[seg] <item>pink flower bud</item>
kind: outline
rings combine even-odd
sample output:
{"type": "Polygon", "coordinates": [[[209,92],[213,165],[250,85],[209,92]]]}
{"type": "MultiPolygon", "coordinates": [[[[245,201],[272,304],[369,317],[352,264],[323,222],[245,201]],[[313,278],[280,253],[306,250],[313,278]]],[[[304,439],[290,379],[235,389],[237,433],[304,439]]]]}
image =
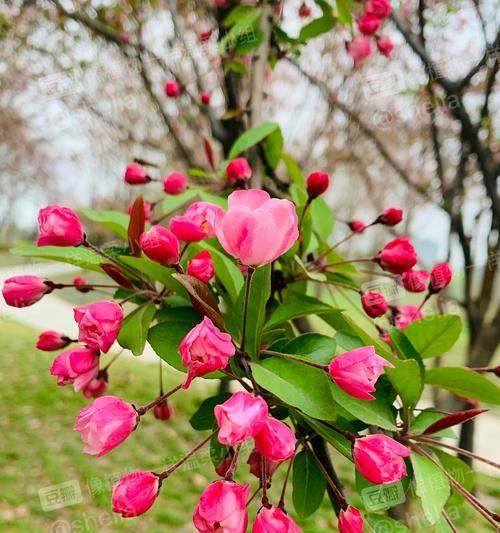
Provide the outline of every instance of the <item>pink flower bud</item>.
{"type": "Polygon", "coordinates": [[[376,222],[382,224],[389,226],[394,226],[401,222],[403,218],[403,212],[401,209],[392,207],[387,209],[377,218],[376,222]]]}
{"type": "Polygon", "coordinates": [[[248,517],[246,506],[251,486],[248,484],[243,486],[233,482],[220,480],[210,484],[204,491],[195,510],[193,517],[193,522],[195,527],[199,533],[244,533],[247,531],[248,517]]]}
{"type": "Polygon", "coordinates": [[[417,255],[413,246],[407,237],[398,237],[387,244],[379,254],[378,257],[379,262],[382,268],[394,274],[400,274],[411,269],[417,262],[417,255]]]}
{"type": "Polygon", "coordinates": [[[22,276],[15,276],[7,279],[4,283],[2,293],[6,303],[11,306],[20,308],[30,306],[37,302],[46,294],[53,290],[46,284],[44,279],[38,276],[30,275],[24,275],[22,276]]]}
{"type": "Polygon", "coordinates": [[[359,510],[349,505],[346,509],[341,510],[338,521],[338,525],[339,533],[363,533],[364,529],[364,522],[361,514],[359,510]]]}
{"type": "Polygon", "coordinates": [[[204,250],[197,254],[192,260],[188,261],[187,274],[196,278],[205,283],[208,283],[213,277],[215,273],[215,268],[211,256],[210,252],[208,250],[204,250]]]}
{"type": "Polygon", "coordinates": [[[403,273],[401,278],[404,287],[407,291],[416,293],[425,291],[427,287],[427,283],[429,279],[430,275],[427,271],[423,270],[413,270],[413,269],[403,273]]]}
{"type": "Polygon", "coordinates": [[[263,457],[255,448],[251,453],[248,458],[247,463],[250,467],[250,473],[257,477],[260,480],[262,477],[262,460],[264,459],[266,462],[266,476],[269,480],[272,476],[281,462],[273,462],[268,459],[263,457]]]}
{"type": "Polygon", "coordinates": [[[382,36],[378,38],[376,42],[378,51],[383,55],[386,57],[390,57],[391,56],[394,49],[394,44],[392,40],[388,37],[386,36],[382,36]]]}
{"type": "Polygon", "coordinates": [[[180,96],[182,91],[181,86],[175,81],[167,81],[164,86],[165,95],[171,98],[176,98],[180,96]]]}
{"type": "Polygon", "coordinates": [[[357,233],[363,233],[366,228],[366,224],[361,220],[359,219],[355,219],[347,223],[352,232],[357,233]]]}
{"type": "Polygon", "coordinates": [[[259,266],[270,263],[290,249],[298,237],[298,221],[295,206],[290,200],[271,198],[268,193],[262,190],[251,189],[232,192],[228,200],[228,210],[216,226],[216,234],[225,251],[247,266],[259,266]]]}
{"type": "Polygon", "coordinates": [[[131,185],[140,185],[145,184],[151,181],[151,179],[148,175],[146,171],[140,164],[134,162],[127,165],[124,176],[124,181],[131,185]]]}
{"type": "MultiPolygon", "coordinates": [[[[143,201],[143,205],[144,217],[145,221],[147,222],[151,220],[151,215],[152,211],[151,204],[145,201],[143,201]]],[[[132,204],[128,206],[127,211],[129,215],[131,214],[133,206],[133,204],[132,204]]]]}
{"type": "Polygon", "coordinates": [[[88,283],[86,279],[82,277],[75,277],[73,280],[73,284],[78,292],[85,293],[92,291],[92,287],[87,287],[88,283]]]}
{"type": "Polygon", "coordinates": [[[229,162],[226,167],[226,175],[229,183],[233,184],[240,180],[246,181],[251,177],[252,173],[251,167],[246,159],[242,157],[239,157],[229,162]]]}
{"type": "Polygon", "coordinates": [[[363,14],[358,21],[358,27],[361,33],[366,36],[370,36],[377,32],[380,27],[381,23],[381,19],[373,15],[367,14],[363,14]]]}
{"type": "Polygon", "coordinates": [[[307,191],[310,198],[315,198],[319,196],[325,192],[329,188],[330,179],[328,174],[324,172],[315,171],[310,174],[307,179],[307,191]]]}
{"type": "Polygon", "coordinates": [[[58,350],[65,347],[71,343],[71,339],[67,336],[61,333],[50,330],[41,333],[36,344],[37,348],[44,351],[53,351],[58,350]]]}
{"type": "Polygon", "coordinates": [[[382,316],[386,313],[388,309],[388,305],[386,300],[382,294],[375,292],[365,292],[361,297],[361,301],[364,311],[372,318],[376,318],[382,316]]]}
{"type": "Polygon", "coordinates": [[[108,387],[108,383],[106,375],[99,378],[100,372],[97,377],[92,380],[86,385],[82,391],[84,397],[89,398],[98,398],[104,395],[108,387]]]}
{"type": "Polygon", "coordinates": [[[112,492],[112,496],[113,512],[120,513],[122,517],[133,517],[138,516],[148,511],[155,501],[158,494],[160,485],[158,476],[149,471],[138,471],[126,475],[113,485],[112,492]]]}
{"type": "Polygon", "coordinates": [[[294,522],[290,516],[286,514],[282,509],[274,507],[268,508],[262,507],[257,516],[253,525],[252,533],[301,533],[301,530],[298,525],[294,522]]]}
{"type": "Polygon", "coordinates": [[[255,437],[255,448],[259,453],[271,461],[276,462],[282,462],[292,457],[295,453],[296,439],[294,432],[284,423],[274,418],[268,417],[263,428],[255,437]]]}
{"type": "Polygon", "coordinates": [[[408,456],[412,453],[409,449],[393,439],[383,434],[374,434],[356,439],[353,448],[353,456],[356,468],[366,479],[372,483],[378,484],[389,483],[399,481],[402,477],[406,475],[406,466],[403,458],[408,456]]]}
{"type": "Polygon", "coordinates": [[[311,16],[312,11],[310,7],[306,5],[304,1],[299,8],[299,10],[298,12],[300,17],[305,18],[311,16]]]}
{"type": "Polygon", "coordinates": [[[235,354],[235,347],[232,342],[230,335],[219,330],[206,315],[202,322],[197,325],[189,331],[182,341],[179,347],[183,365],[188,367],[188,376],[182,388],[187,389],[195,377],[199,377],[211,372],[225,368],[227,366],[229,358],[235,354]]]}
{"type": "Polygon", "coordinates": [[[97,399],[78,413],[74,429],[80,432],[85,445],[83,453],[91,455],[101,456],[107,453],[120,444],[130,435],[137,425],[139,418],[136,410],[132,405],[115,396],[104,396],[97,399]]]}
{"type": "Polygon", "coordinates": [[[200,95],[200,99],[202,104],[207,105],[209,105],[211,101],[211,96],[210,94],[206,92],[202,92],[200,95]]]}
{"type": "Polygon", "coordinates": [[[370,393],[375,391],[375,384],[382,373],[385,366],[393,368],[391,363],[376,354],[373,346],[365,346],[345,353],[334,358],[329,365],[328,370],[333,381],[341,388],[353,397],[363,400],[372,400],[376,398],[370,393]]]}
{"type": "Polygon", "coordinates": [[[385,19],[391,14],[392,8],[389,0],[368,0],[365,5],[365,13],[371,15],[375,16],[381,19],[385,19]]]}
{"type": "Polygon", "coordinates": [[[227,401],[214,407],[214,414],[218,424],[219,428],[218,438],[219,442],[228,446],[234,446],[256,436],[264,427],[268,414],[268,407],[265,401],[260,397],[255,397],[244,391],[234,393],[227,401]]]}
{"type": "Polygon", "coordinates": [[[369,40],[363,37],[356,37],[350,42],[346,45],[348,53],[350,54],[353,59],[355,68],[363,63],[371,54],[372,50],[369,40]]]}
{"type": "Polygon", "coordinates": [[[424,313],[418,309],[418,307],[414,305],[404,305],[398,306],[395,310],[395,324],[396,328],[402,331],[411,323],[417,320],[424,318],[424,313]]]}
{"type": "Polygon", "coordinates": [[[209,202],[202,201],[195,202],[189,206],[184,215],[173,217],[170,222],[170,230],[176,235],[178,239],[187,242],[196,242],[206,238],[211,238],[215,236],[215,228],[217,221],[224,216],[224,211],[217,205],[209,202]]]}
{"type": "Polygon", "coordinates": [[[56,246],[77,246],[83,243],[84,237],[84,232],[83,227],[78,217],[74,211],[66,207],[54,205],[50,205],[39,211],[38,217],[39,235],[36,242],[37,246],[45,246],[49,245],[56,246]]]}
{"type": "Polygon", "coordinates": [[[436,293],[448,286],[451,281],[452,277],[452,269],[448,262],[444,262],[433,267],[430,274],[429,292],[432,294],[436,293]]]}
{"type": "Polygon", "coordinates": [[[170,403],[166,400],[165,400],[155,406],[153,410],[153,414],[156,419],[165,421],[170,419],[173,415],[173,408],[170,403]]]}
{"type": "Polygon", "coordinates": [[[79,329],[79,333],[78,340],[85,343],[92,348],[98,349],[105,353],[108,352],[118,335],[123,319],[123,308],[118,304],[111,301],[101,301],[85,306],[74,308],[74,318],[78,325],[79,329]]]}
{"type": "Polygon", "coordinates": [[[66,351],[57,356],[52,365],[50,371],[51,375],[58,377],[57,384],[61,386],[73,384],[75,392],[81,391],[97,376],[99,369],[99,351],[85,347],[78,347],[66,351]]]}
{"type": "Polygon", "coordinates": [[[140,246],[142,250],[149,259],[165,266],[170,266],[178,263],[180,252],[179,242],[176,236],[171,232],[162,226],[158,225],[154,225],[148,232],[144,232],[140,238],[140,246]]]}
{"type": "Polygon", "coordinates": [[[209,41],[212,34],[212,29],[200,32],[199,37],[201,42],[204,43],[208,42],[209,41]]]}
{"type": "Polygon", "coordinates": [[[187,187],[188,181],[185,175],[179,172],[172,172],[164,179],[163,184],[164,192],[171,195],[178,195],[184,192],[187,187]]]}

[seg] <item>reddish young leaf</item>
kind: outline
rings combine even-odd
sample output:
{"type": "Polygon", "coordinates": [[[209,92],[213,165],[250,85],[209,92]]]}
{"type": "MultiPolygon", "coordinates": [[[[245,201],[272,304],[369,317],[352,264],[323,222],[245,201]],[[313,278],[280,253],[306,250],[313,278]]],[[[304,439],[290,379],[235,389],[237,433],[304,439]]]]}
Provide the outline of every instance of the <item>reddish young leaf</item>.
{"type": "Polygon", "coordinates": [[[471,409],[469,410],[461,411],[450,414],[435,422],[429,426],[424,430],[423,435],[435,433],[458,424],[465,422],[475,417],[484,412],[488,411],[488,409],[471,409]]]}
{"type": "Polygon", "coordinates": [[[203,144],[206,156],[212,171],[215,172],[216,168],[214,158],[213,150],[210,143],[207,138],[203,137],[203,144]]]}
{"type": "Polygon", "coordinates": [[[141,195],[137,197],[132,206],[128,228],[128,242],[132,255],[136,257],[140,257],[141,253],[139,242],[140,235],[144,232],[145,228],[144,201],[141,195]]]}
{"type": "Polygon", "coordinates": [[[118,266],[111,263],[103,263],[99,265],[106,273],[106,274],[120,285],[126,288],[133,289],[134,287],[133,283],[129,280],[118,266]]]}

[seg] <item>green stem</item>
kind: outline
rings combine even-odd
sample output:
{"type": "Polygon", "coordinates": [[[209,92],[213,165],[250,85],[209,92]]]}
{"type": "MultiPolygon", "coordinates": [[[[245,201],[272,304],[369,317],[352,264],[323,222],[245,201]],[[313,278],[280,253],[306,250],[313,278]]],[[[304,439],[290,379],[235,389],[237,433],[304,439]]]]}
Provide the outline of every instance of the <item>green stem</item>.
{"type": "Polygon", "coordinates": [[[301,358],[294,355],[284,353],[270,350],[264,350],[260,353],[279,357],[296,361],[297,362],[320,369],[324,371],[328,371],[328,365],[317,363],[316,362],[301,358]]]}
{"type": "Polygon", "coordinates": [[[248,307],[250,295],[251,281],[256,268],[248,267],[246,279],[245,294],[244,306],[243,315],[242,334],[240,346],[241,346],[241,350],[244,354],[245,350],[246,333],[247,321],[248,307]]]}

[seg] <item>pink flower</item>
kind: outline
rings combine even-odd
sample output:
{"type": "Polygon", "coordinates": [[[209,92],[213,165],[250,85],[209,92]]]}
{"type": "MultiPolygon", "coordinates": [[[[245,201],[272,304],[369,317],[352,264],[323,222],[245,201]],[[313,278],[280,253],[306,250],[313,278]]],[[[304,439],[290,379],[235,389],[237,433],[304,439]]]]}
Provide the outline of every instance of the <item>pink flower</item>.
{"type": "Polygon", "coordinates": [[[248,515],[246,506],[251,486],[247,485],[243,486],[233,482],[225,481],[220,480],[212,483],[206,488],[201,496],[193,516],[193,523],[199,533],[246,533],[248,522],[248,515]]]}
{"type": "Polygon", "coordinates": [[[123,319],[123,308],[118,304],[111,301],[101,301],[85,306],[74,308],[74,316],[75,320],[78,324],[79,330],[78,340],[85,343],[92,348],[99,349],[104,353],[108,352],[118,335],[123,319]]]}
{"type": "Polygon", "coordinates": [[[92,288],[87,286],[88,284],[87,280],[85,278],[81,277],[78,276],[73,279],[73,284],[78,292],[85,293],[92,291],[92,288]]]}
{"type": "Polygon", "coordinates": [[[253,525],[252,533],[301,533],[302,530],[299,527],[292,519],[279,508],[273,507],[270,508],[262,507],[257,516],[253,525]]]}
{"type": "Polygon", "coordinates": [[[216,225],[216,234],[225,251],[236,258],[243,264],[247,266],[259,266],[270,263],[290,249],[298,237],[298,220],[294,204],[287,199],[271,199],[267,192],[255,189],[234,191],[229,197],[228,202],[229,209],[224,216],[216,225]]]}
{"type": "MultiPolygon", "coordinates": [[[[146,222],[150,221],[151,217],[152,207],[151,209],[151,204],[143,200],[143,204],[144,218],[146,222]]],[[[128,206],[127,211],[129,215],[131,214],[132,210],[133,204],[132,204],[128,206]]]]}
{"type": "Polygon", "coordinates": [[[292,457],[295,453],[296,439],[294,432],[284,423],[274,418],[268,417],[263,428],[255,437],[255,448],[259,453],[271,461],[276,462],[282,462],[292,457]]]}
{"type": "Polygon", "coordinates": [[[37,348],[44,351],[51,351],[58,350],[65,347],[71,343],[71,339],[67,336],[61,333],[50,330],[41,333],[36,344],[37,348]]]}
{"type": "Polygon", "coordinates": [[[329,188],[330,179],[328,174],[324,172],[315,171],[308,176],[306,185],[308,194],[310,198],[315,198],[319,196],[325,192],[329,188]]]}
{"type": "Polygon", "coordinates": [[[382,268],[394,274],[400,274],[411,269],[417,262],[417,255],[413,246],[407,237],[398,237],[387,244],[379,254],[378,257],[379,262],[382,268]]]}
{"type": "Polygon", "coordinates": [[[211,101],[211,96],[210,94],[206,92],[202,92],[200,95],[200,99],[202,104],[207,105],[209,105],[211,101]]]}
{"type": "Polygon", "coordinates": [[[268,414],[268,407],[265,401],[260,397],[255,397],[244,391],[240,391],[233,394],[230,398],[220,405],[215,406],[214,412],[219,428],[218,438],[219,442],[228,446],[233,446],[255,437],[264,427],[268,414]]]}
{"type": "Polygon", "coordinates": [[[154,417],[159,420],[169,420],[173,415],[173,409],[170,403],[166,400],[154,406],[153,413],[154,417]]]}
{"type": "Polygon", "coordinates": [[[389,226],[394,226],[401,222],[403,218],[403,211],[398,208],[391,207],[387,209],[377,218],[376,222],[389,226]]]}
{"type": "Polygon", "coordinates": [[[85,347],[78,347],[66,351],[57,356],[52,365],[50,371],[51,375],[58,377],[57,384],[61,386],[73,384],[75,392],[81,391],[97,376],[99,369],[99,351],[85,347]]]}
{"type": "Polygon", "coordinates": [[[448,286],[451,281],[452,277],[452,269],[448,262],[444,262],[433,267],[430,274],[429,292],[432,294],[436,293],[448,286]]]}
{"type": "Polygon", "coordinates": [[[276,462],[271,461],[263,457],[255,448],[251,453],[248,458],[247,463],[250,467],[250,473],[257,477],[260,480],[262,477],[262,460],[264,459],[266,462],[266,477],[270,479],[282,461],[276,462]]]}
{"type": "Polygon", "coordinates": [[[386,300],[382,294],[375,292],[364,292],[361,297],[361,301],[364,311],[372,318],[376,318],[382,316],[386,313],[388,309],[388,305],[386,300]]]}
{"type": "Polygon", "coordinates": [[[383,55],[386,57],[390,57],[391,56],[394,49],[394,44],[392,40],[388,37],[386,36],[382,36],[378,38],[377,38],[376,42],[378,51],[383,55]]]}
{"type": "Polygon", "coordinates": [[[346,45],[348,53],[350,54],[353,59],[355,68],[363,63],[371,54],[372,50],[369,40],[363,37],[356,37],[346,45]]]}
{"type": "Polygon", "coordinates": [[[366,225],[362,220],[358,219],[355,219],[347,223],[352,232],[357,233],[362,233],[366,229],[366,225]]]}
{"type": "Polygon", "coordinates": [[[416,293],[425,291],[427,287],[427,283],[430,275],[427,271],[423,270],[412,270],[402,273],[402,281],[404,288],[410,292],[416,293]]]}
{"type": "Polygon", "coordinates": [[[210,38],[213,32],[211,29],[208,30],[200,32],[199,36],[200,40],[202,43],[206,43],[210,38]]]}
{"type": "Polygon", "coordinates": [[[375,384],[382,373],[384,365],[390,368],[394,367],[391,363],[376,354],[373,346],[365,346],[345,353],[334,358],[329,365],[329,373],[333,381],[342,389],[352,396],[362,400],[372,400],[376,398],[370,393],[375,391],[375,384]]]}
{"type": "Polygon", "coordinates": [[[77,246],[83,243],[84,237],[84,229],[78,217],[74,211],[66,207],[54,205],[50,205],[40,210],[38,215],[39,235],[36,242],[37,246],[45,246],[49,245],[56,246],[77,246]]]}
{"type": "Polygon", "coordinates": [[[85,398],[98,398],[104,395],[108,387],[108,382],[106,377],[99,377],[99,373],[98,376],[92,380],[83,388],[82,392],[85,398]]]}
{"type": "Polygon", "coordinates": [[[246,159],[242,157],[239,157],[229,162],[226,167],[226,175],[229,183],[233,184],[240,180],[246,181],[251,177],[252,173],[251,167],[246,159]]]}
{"type": "Polygon", "coordinates": [[[176,98],[180,96],[182,91],[181,86],[175,81],[167,81],[164,86],[164,90],[166,95],[171,98],[176,98]]]}
{"type": "Polygon", "coordinates": [[[173,233],[162,226],[158,225],[154,225],[148,232],[144,232],[140,238],[140,247],[147,257],[153,261],[165,266],[171,266],[178,263],[179,259],[180,251],[179,241],[173,233]]]}
{"type": "Polygon", "coordinates": [[[176,235],[178,239],[187,242],[196,242],[206,238],[211,238],[215,236],[215,228],[217,221],[224,216],[224,211],[217,205],[209,202],[202,201],[195,202],[189,206],[184,215],[173,217],[170,222],[170,229],[176,235]]]}
{"type": "Polygon", "coordinates": [[[389,0],[368,0],[365,6],[365,13],[375,16],[381,19],[387,18],[390,14],[392,10],[391,4],[390,4],[389,0]]]}
{"type": "Polygon", "coordinates": [[[367,14],[363,14],[358,21],[358,27],[361,33],[366,36],[370,36],[377,32],[380,27],[381,23],[381,19],[373,15],[367,14]]]}
{"type": "Polygon", "coordinates": [[[151,179],[144,168],[139,164],[134,162],[128,165],[127,165],[124,176],[124,181],[131,185],[139,185],[148,183],[151,179]]]}
{"type": "Polygon", "coordinates": [[[339,533],[363,533],[364,529],[364,522],[361,514],[359,510],[349,505],[346,509],[341,510],[338,521],[338,525],[339,533]]]}
{"type": "Polygon", "coordinates": [[[160,485],[158,476],[151,472],[145,471],[138,471],[126,475],[113,485],[112,492],[112,496],[113,512],[120,513],[122,517],[134,517],[142,514],[149,510],[155,501],[158,494],[160,485]]]}
{"type": "Polygon", "coordinates": [[[179,172],[172,172],[164,179],[163,184],[164,192],[171,195],[178,195],[182,193],[186,190],[188,182],[186,176],[179,172]]]}
{"type": "Polygon", "coordinates": [[[412,453],[409,449],[393,439],[383,434],[374,434],[356,439],[353,448],[353,455],[356,468],[370,483],[380,484],[398,481],[406,474],[406,466],[403,458],[408,456],[412,453]]]}
{"type": "Polygon", "coordinates": [[[4,283],[2,293],[6,303],[11,306],[20,308],[32,305],[40,300],[46,294],[53,290],[46,284],[46,280],[38,276],[30,275],[24,275],[22,276],[15,276],[7,279],[4,283]]]}
{"type": "Polygon", "coordinates": [[[194,256],[192,260],[188,261],[187,274],[196,278],[205,283],[208,283],[213,277],[215,273],[215,268],[211,256],[210,252],[208,250],[204,250],[195,256],[194,256]]]}
{"type": "Polygon", "coordinates": [[[300,17],[305,18],[309,17],[311,15],[312,11],[310,7],[305,4],[305,2],[303,2],[299,8],[298,13],[300,17]]]}
{"type": "Polygon", "coordinates": [[[180,344],[179,349],[181,356],[183,365],[188,367],[188,375],[186,380],[182,387],[187,389],[195,377],[199,377],[211,372],[225,368],[227,366],[229,358],[235,354],[235,347],[232,342],[230,335],[222,332],[214,325],[210,318],[205,316],[202,322],[197,325],[189,331],[180,344]]]}
{"type": "Polygon", "coordinates": [[[101,456],[107,453],[120,444],[128,437],[135,428],[139,420],[137,412],[132,405],[115,396],[104,396],[97,399],[78,413],[74,429],[80,432],[85,445],[83,453],[92,455],[101,456]]]}
{"type": "Polygon", "coordinates": [[[424,313],[417,308],[419,307],[412,305],[401,305],[396,308],[395,313],[395,324],[396,328],[402,331],[411,323],[417,320],[424,318],[424,313]]]}

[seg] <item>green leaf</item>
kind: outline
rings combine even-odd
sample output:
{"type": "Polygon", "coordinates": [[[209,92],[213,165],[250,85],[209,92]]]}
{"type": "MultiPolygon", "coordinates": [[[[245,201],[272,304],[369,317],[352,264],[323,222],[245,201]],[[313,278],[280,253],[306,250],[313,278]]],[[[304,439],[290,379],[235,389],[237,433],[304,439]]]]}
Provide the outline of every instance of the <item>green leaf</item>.
{"type": "Polygon", "coordinates": [[[228,45],[234,45],[237,41],[238,37],[243,34],[248,33],[249,31],[259,19],[261,14],[261,9],[255,9],[246,13],[242,16],[238,16],[231,28],[219,42],[218,49],[218,53],[222,55],[225,54],[228,45]]]}
{"type": "Polygon", "coordinates": [[[195,188],[191,188],[178,195],[166,195],[163,201],[159,204],[161,213],[161,217],[165,217],[168,215],[173,213],[189,203],[197,196],[198,192],[195,188]]]}
{"type": "Polygon", "coordinates": [[[266,329],[270,329],[283,322],[306,315],[315,314],[331,311],[334,309],[333,308],[317,299],[303,294],[296,293],[294,292],[290,297],[290,301],[281,305],[274,311],[266,324],[266,329]]]}
{"type": "Polygon", "coordinates": [[[67,263],[89,270],[101,272],[100,264],[107,261],[104,258],[91,250],[83,247],[78,247],[38,246],[32,244],[28,245],[21,245],[9,250],[13,255],[20,256],[32,257],[67,263]]]}
{"type": "Polygon", "coordinates": [[[296,185],[305,189],[305,179],[299,166],[295,160],[289,155],[285,153],[282,153],[282,159],[287,169],[288,173],[291,178],[291,181],[296,185]]]}
{"type": "Polygon", "coordinates": [[[462,460],[454,455],[447,453],[440,449],[433,447],[433,452],[437,457],[439,461],[451,477],[467,490],[472,491],[475,479],[475,473],[473,469],[462,460]]]}
{"type": "Polygon", "coordinates": [[[323,423],[319,421],[302,414],[301,413],[301,418],[303,418],[312,429],[322,437],[338,451],[348,459],[352,461],[352,448],[351,441],[344,436],[340,434],[323,423]]]}
{"type": "Polygon", "coordinates": [[[140,258],[128,256],[120,256],[120,261],[130,266],[149,277],[151,280],[160,282],[169,289],[181,295],[187,295],[181,284],[171,276],[175,271],[174,269],[165,267],[146,258],[140,258]]]}
{"type": "Polygon", "coordinates": [[[442,355],[450,349],[457,340],[462,330],[462,324],[460,318],[455,315],[435,315],[430,317],[415,321],[405,328],[405,334],[421,357],[424,358],[442,355]]]}
{"type": "Polygon", "coordinates": [[[267,137],[265,141],[263,146],[266,159],[271,168],[275,169],[279,162],[281,158],[284,141],[281,129],[278,128],[267,137]]]}
{"type": "Polygon", "coordinates": [[[317,333],[306,333],[301,335],[300,335],[290,341],[279,350],[284,353],[299,355],[303,358],[323,364],[329,364],[336,352],[336,343],[334,339],[317,333]]]}
{"type": "Polygon", "coordinates": [[[220,443],[217,438],[217,433],[212,438],[210,442],[210,457],[213,465],[218,466],[225,456],[228,450],[227,446],[220,443]]]}
{"type": "Polygon", "coordinates": [[[322,198],[318,197],[312,202],[311,207],[312,228],[321,241],[326,241],[332,232],[334,222],[331,209],[322,198]]]}
{"type": "Polygon", "coordinates": [[[143,353],[150,324],[155,316],[156,308],[153,302],[150,302],[146,305],[140,306],[127,316],[123,322],[117,340],[122,348],[130,349],[135,356],[140,355],[143,353]]]}
{"type": "Polygon", "coordinates": [[[365,509],[370,512],[384,510],[388,509],[406,501],[405,492],[402,480],[393,483],[377,484],[372,483],[365,478],[356,470],[355,477],[356,491],[361,495],[365,509]]]}
{"type": "Polygon", "coordinates": [[[254,146],[279,129],[279,125],[277,123],[265,122],[260,125],[245,131],[234,143],[229,154],[229,160],[234,158],[246,150],[254,146]]]}
{"type": "Polygon", "coordinates": [[[326,486],[326,481],[313,455],[308,450],[303,450],[294,457],[293,464],[293,490],[292,497],[295,510],[302,520],[313,514],[319,507],[323,499],[326,486]]]}
{"type": "Polygon", "coordinates": [[[385,368],[385,373],[402,400],[403,404],[407,407],[412,408],[416,406],[421,396],[423,389],[423,382],[421,378],[419,365],[416,360],[410,359],[408,360],[400,360],[395,363],[395,368],[385,368]]]}
{"type": "Polygon", "coordinates": [[[435,524],[440,518],[442,509],[450,495],[450,488],[448,480],[438,467],[428,459],[413,452],[410,457],[414,472],[416,487],[416,493],[421,499],[423,509],[426,517],[430,524],[435,524]]]}
{"type": "Polygon", "coordinates": [[[438,367],[427,370],[425,382],[427,384],[443,388],[459,396],[497,405],[500,404],[500,388],[486,377],[472,370],[462,367],[438,367]]]}
{"type": "Polygon", "coordinates": [[[298,39],[299,41],[304,42],[329,31],[334,27],[336,20],[332,13],[332,9],[328,2],[321,0],[316,0],[316,2],[321,8],[324,14],[320,17],[315,19],[301,28],[298,39]]]}
{"type": "Polygon", "coordinates": [[[352,24],[351,4],[351,0],[336,0],[337,13],[338,17],[340,23],[347,26],[351,26],[352,24]]]}
{"type": "Polygon", "coordinates": [[[336,410],[329,389],[330,380],[326,372],[301,363],[276,357],[272,357],[251,365],[254,378],[258,384],[275,395],[286,403],[299,409],[311,417],[326,420],[334,420],[336,416],[336,410]]]}
{"type": "Polygon", "coordinates": [[[108,210],[103,210],[99,211],[87,208],[84,208],[80,210],[87,219],[96,222],[121,236],[122,238],[127,239],[127,230],[129,222],[129,216],[126,214],[121,212],[108,210]]]}
{"type": "Polygon", "coordinates": [[[224,402],[231,397],[231,393],[224,392],[215,396],[205,399],[201,404],[198,409],[191,417],[189,421],[194,430],[198,431],[207,430],[211,430],[216,422],[214,414],[214,407],[224,402]]]}
{"type": "Polygon", "coordinates": [[[375,533],[412,533],[403,523],[384,515],[374,514],[369,514],[364,516],[371,527],[375,533]]]}
{"type": "Polygon", "coordinates": [[[367,424],[372,424],[388,430],[396,431],[394,417],[389,406],[380,399],[370,400],[361,400],[353,397],[343,390],[330,380],[329,381],[332,396],[336,402],[353,416],[367,424]]]}
{"type": "MultiPolygon", "coordinates": [[[[420,434],[428,427],[433,423],[446,416],[442,414],[435,411],[429,410],[428,411],[424,410],[418,416],[414,418],[410,426],[411,433],[420,434]]],[[[454,431],[450,428],[448,428],[433,435],[433,437],[442,437],[453,438],[456,436],[454,431]]]]}

